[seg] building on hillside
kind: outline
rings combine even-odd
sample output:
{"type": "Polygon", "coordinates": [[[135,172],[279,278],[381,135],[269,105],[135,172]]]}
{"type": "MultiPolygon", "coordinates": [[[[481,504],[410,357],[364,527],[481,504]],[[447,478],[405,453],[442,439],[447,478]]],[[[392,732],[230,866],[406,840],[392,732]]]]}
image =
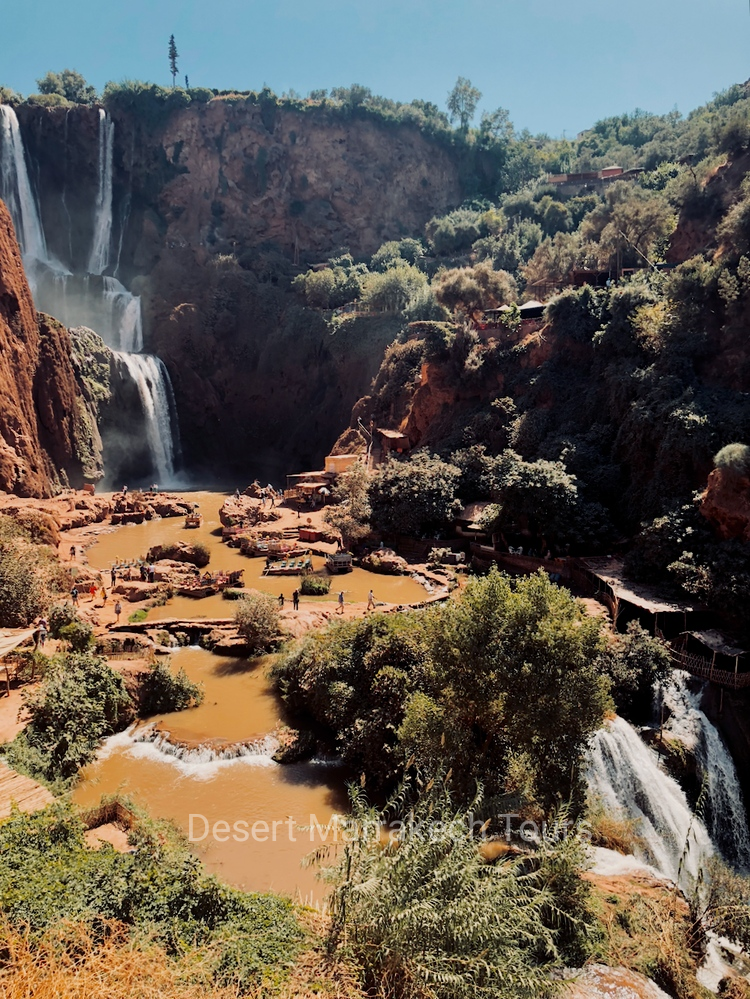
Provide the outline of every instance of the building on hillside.
{"type": "Polygon", "coordinates": [[[547,176],[547,183],[558,187],[561,194],[575,195],[582,190],[591,190],[600,191],[610,184],[615,181],[635,181],[643,172],[643,168],[638,167],[626,170],[618,165],[612,165],[599,170],[573,173],[551,174],[547,176]]]}

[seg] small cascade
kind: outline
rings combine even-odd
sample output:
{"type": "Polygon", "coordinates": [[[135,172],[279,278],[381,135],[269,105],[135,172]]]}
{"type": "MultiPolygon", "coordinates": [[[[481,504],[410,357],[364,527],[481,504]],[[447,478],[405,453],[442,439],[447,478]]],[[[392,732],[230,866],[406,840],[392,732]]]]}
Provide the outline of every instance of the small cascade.
{"type": "Polygon", "coordinates": [[[110,245],[112,228],[112,217],[114,123],[104,109],[99,109],[98,164],[98,188],[95,209],[93,242],[89,259],[88,270],[90,274],[101,275],[106,270],[109,264],[110,245]]]}
{"type": "Polygon", "coordinates": [[[631,725],[621,718],[616,717],[594,735],[589,751],[588,779],[591,792],[600,799],[608,812],[637,822],[637,832],[642,844],[636,848],[636,856],[657,869],[687,890],[698,881],[705,862],[715,851],[703,823],[693,815],[684,793],[675,780],[659,769],[656,753],[648,748],[631,725]]]}
{"type": "Polygon", "coordinates": [[[132,739],[136,743],[148,743],[160,753],[184,763],[203,765],[244,758],[258,757],[270,760],[279,747],[278,739],[271,733],[259,739],[219,747],[206,744],[191,746],[171,741],[169,732],[149,727],[135,732],[132,739]]]}
{"type": "Polygon", "coordinates": [[[118,334],[118,349],[127,352],[140,352],[143,347],[143,338],[140,297],[132,295],[116,278],[104,276],[103,280],[103,299],[108,304],[112,319],[112,324],[118,334]]]}
{"type": "Polygon", "coordinates": [[[750,870],[750,835],[746,810],[734,762],[717,729],[700,708],[701,691],[694,693],[689,690],[689,675],[676,670],[661,689],[662,704],[669,710],[670,716],[664,728],[665,735],[675,738],[695,754],[705,785],[705,819],[713,841],[727,861],[744,870],[750,870]]]}
{"type": "Polygon", "coordinates": [[[115,355],[118,365],[122,365],[138,389],[145,420],[146,436],[158,479],[161,484],[170,482],[174,477],[174,467],[175,451],[172,431],[174,408],[174,403],[170,390],[169,376],[162,361],[154,355],[122,352],[116,351],[115,355]]]}

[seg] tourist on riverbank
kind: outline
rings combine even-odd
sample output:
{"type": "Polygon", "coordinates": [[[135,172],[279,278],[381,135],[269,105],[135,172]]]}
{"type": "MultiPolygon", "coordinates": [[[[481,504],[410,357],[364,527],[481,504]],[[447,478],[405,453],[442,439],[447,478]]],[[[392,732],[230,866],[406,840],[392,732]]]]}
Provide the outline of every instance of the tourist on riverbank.
{"type": "Polygon", "coordinates": [[[102,606],[105,606],[107,602],[107,592],[104,586],[102,586],[100,593],[100,595],[102,599],[102,606]]]}
{"type": "Polygon", "coordinates": [[[111,587],[114,588],[116,584],[117,578],[117,573],[115,567],[112,567],[110,572],[111,582],[111,587]]]}
{"type": "Polygon", "coordinates": [[[69,556],[71,561],[75,560],[76,554],[76,546],[72,544],[69,550],[69,556]]]}
{"type": "Polygon", "coordinates": [[[148,583],[155,583],[155,568],[153,564],[148,565],[148,583]]]}
{"type": "Polygon", "coordinates": [[[117,625],[119,622],[120,616],[122,612],[122,606],[119,600],[114,604],[115,622],[117,625]]]}
{"type": "Polygon", "coordinates": [[[283,609],[285,600],[284,594],[282,593],[281,592],[278,599],[279,607],[283,609]]]}
{"type": "Polygon", "coordinates": [[[95,598],[97,586],[93,581],[90,585],[89,590],[90,602],[93,602],[95,598]]]}
{"type": "Polygon", "coordinates": [[[367,612],[375,609],[375,602],[374,593],[371,588],[368,594],[367,612]]]}
{"type": "Polygon", "coordinates": [[[75,585],[71,590],[71,595],[73,606],[78,607],[78,601],[79,591],[75,585]]]}
{"type": "Polygon", "coordinates": [[[299,590],[295,589],[292,596],[293,604],[293,608],[295,611],[299,609],[299,590]]]}
{"type": "Polygon", "coordinates": [[[338,595],[338,602],[337,613],[344,614],[344,592],[340,591],[338,595]]]}

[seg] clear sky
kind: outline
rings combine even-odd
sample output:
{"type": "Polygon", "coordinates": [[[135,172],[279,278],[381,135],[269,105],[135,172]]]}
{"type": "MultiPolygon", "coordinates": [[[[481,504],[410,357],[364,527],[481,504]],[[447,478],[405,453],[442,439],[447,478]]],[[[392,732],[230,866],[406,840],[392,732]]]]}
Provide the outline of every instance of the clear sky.
{"type": "Polygon", "coordinates": [[[134,78],[170,84],[167,55],[168,35],[176,34],[180,75],[188,74],[191,86],[259,90],[265,83],[279,94],[292,88],[303,95],[312,89],[360,83],[385,96],[405,102],[420,97],[444,107],[447,94],[459,75],[467,77],[483,92],[479,110],[507,107],[517,128],[571,137],[604,116],[640,108],[662,114],[676,106],[685,114],[718,91],[750,77],[750,8],[746,0],[449,0],[140,0],[0,0],[0,83],[25,93],[35,92],[35,79],[51,69],[74,68],[100,89],[110,79],[134,78]]]}

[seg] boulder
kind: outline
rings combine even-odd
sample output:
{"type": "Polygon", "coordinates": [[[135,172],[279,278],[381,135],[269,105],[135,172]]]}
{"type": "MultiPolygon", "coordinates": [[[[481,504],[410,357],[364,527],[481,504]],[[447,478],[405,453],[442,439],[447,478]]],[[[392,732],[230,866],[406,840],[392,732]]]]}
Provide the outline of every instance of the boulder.
{"type": "Polygon", "coordinates": [[[181,541],[171,544],[153,546],[148,552],[146,557],[149,562],[161,562],[167,560],[176,563],[187,563],[202,568],[209,564],[210,554],[205,545],[199,544],[192,544],[181,541]]]}
{"type": "Polygon", "coordinates": [[[138,602],[146,600],[154,596],[161,589],[160,584],[137,581],[128,581],[122,580],[117,583],[112,592],[123,597],[130,602],[138,602]]]}
{"type": "Polygon", "coordinates": [[[701,496],[700,513],[713,524],[722,539],[738,539],[746,542],[750,542],[750,478],[736,473],[731,468],[716,468],[709,475],[705,492],[701,496]]]}
{"type": "Polygon", "coordinates": [[[254,527],[258,524],[272,522],[280,519],[281,515],[267,504],[263,509],[260,499],[245,495],[229,497],[223,504],[219,512],[221,522],[223,527],[240,526],[254,527]]]}
{"type": "Polygon", "coordinates": [[[404,558],[398,555],[392,549],[378,549],[363,558],[361,562],[362,567],[374,572],[383,574],[404,575],[408,575],[411,571],[408,564],[404,558]]]}

